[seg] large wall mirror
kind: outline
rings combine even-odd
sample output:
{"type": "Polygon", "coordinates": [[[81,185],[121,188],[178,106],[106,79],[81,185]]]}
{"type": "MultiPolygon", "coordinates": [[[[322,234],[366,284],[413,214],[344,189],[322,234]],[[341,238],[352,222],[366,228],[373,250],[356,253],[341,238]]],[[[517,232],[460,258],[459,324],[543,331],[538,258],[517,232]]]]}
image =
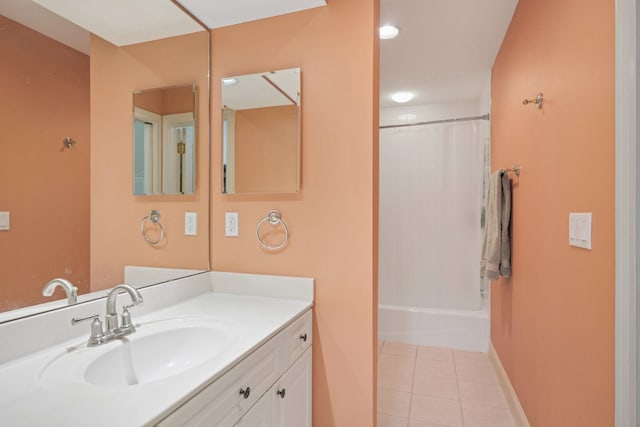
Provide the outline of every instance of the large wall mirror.
{"type": "Polygon", "coordinates": [[[143,90],[136,90],[133,94],[133,195],[159,195],[194,194],[196,179],[196,164],[195,160],[196,146],[196,84],[158,88],[143,90]]]}
{"type": "MultiPolygon", "coordinates": [[[[78,288],[81,301],[85,295],[104,296],[102,290],[125,282],[125,266],[164,267],[188,274],[209,269],[209,232],[207,223],[209,199],[209,113],[208,109],[209,33],[169,0],[154,0],[153,6],[163,9],[163,16],[172,15],[179,21],[180,30],[129,43],[117,43],[103,34],[99,37],[67,21],[31,0],[16,0],[0,4],[0,50],[7,59],[0,66],[0,113],[3,118],[5,137],[0,139],[0,220],[8,212],[9,224],[0,231],[0,323],[32,313],[37,313],[65,306],[67,298],[62,288],[57,288],[51,297],[43,296],[43,285],[55,278],[66,279],[78,288]],[[167,121],[176,151],[184,143],[184,152],[175,154],[172,160],[172,182],[155,189],[155,197],[132,195],[136,175],[131,173],[135,149],[132,134],[132,94],[158,96],[151,89],[160,88],[160,96],[183,96],[170,92],[179,87],[188,93],[189,112],[181,108],[167,121]],[[161,213],[166,236],[162,245],[152,246],[140,235],[141,219],[154,209],[161,213]],[[53,21],[53,27],[73,26],[71,41],[36,26],[43,19],[53,21]],[[198,236],[184,236],[184,212],[198,212],[198,236]],[[86,39],[75,44],[75,36],[86,39]],[[180,175],[180,158],[185,174],[180,175]]],[[[136,19],[132,33],[144,34],[144,24],[136,19]]],[[[163,276],[136,285],[148,285],[164,281],[163,276]]],[[[122,22],[114,17],[104,17],[100,22],[122,22]]],[[[117,7],[109,2],[97,2],[103,8],[117,7]]],[[[65,3],[41,0],[37,3],[55,5],[65,3]]],[[[173,25],[164,22],[161,29],[173,30],[173,25]]],[[[114,25],[107,29],[117,32],[124,29],[114,25]]],[[[57,11],[72,22],[76,18],[57,11]]],[[[104,16],[104,12],[95,12],[91,16],[104,16]]],[[[166,116],[174,113],[160,111],[159,115],[166,116]]],[[[147,10],[150,20],[155,12],[147,10]]]]}
{"type": "Polygon", "coordinates": [[[301,91],[301,73],[299,68],[282,70],[262,72],[248,75],[226,77],[222,79],[223,131],[223,193],[231,194],[244,193],[297,193],[300,187],[301,91]]]}

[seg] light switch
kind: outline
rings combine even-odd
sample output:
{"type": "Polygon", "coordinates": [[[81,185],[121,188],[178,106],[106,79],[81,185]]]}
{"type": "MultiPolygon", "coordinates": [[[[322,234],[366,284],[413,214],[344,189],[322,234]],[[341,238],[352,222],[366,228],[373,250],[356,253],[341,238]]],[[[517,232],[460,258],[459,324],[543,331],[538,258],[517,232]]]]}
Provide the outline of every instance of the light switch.
{"type": "Polygon", "coordinates": [[[592,217],[592,213],[569,213],[569,245],[591,250],[591,239],[592,217]]]}
{"type": "Polygon", "coordinates": [[[10,230],[10,213],[8,212],[0,212],[0,231],[3,231],[10,230]]]}

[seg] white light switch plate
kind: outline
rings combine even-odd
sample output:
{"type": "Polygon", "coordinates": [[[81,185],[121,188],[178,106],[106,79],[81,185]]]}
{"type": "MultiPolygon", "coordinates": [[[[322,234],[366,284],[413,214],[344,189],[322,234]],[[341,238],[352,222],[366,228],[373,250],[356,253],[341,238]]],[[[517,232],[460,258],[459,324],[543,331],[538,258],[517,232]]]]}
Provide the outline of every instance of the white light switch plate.
{"type": "Polygon", "coordinates": [[[591,249],[591,239],[592,217],[592,213],[569,213],[569,245],[587,249],[591,249]]]}
{"type": "Polygon", "coordinates": [[[10,213],[8,212],[0,212],[0,231],[3,231],[10,230],[10,213]]]}
{"type": "Polygon", "coordinates": [[[238,212],[225,212],[225,236],[235,237],[239,236],[238,217],[238,212]]]}

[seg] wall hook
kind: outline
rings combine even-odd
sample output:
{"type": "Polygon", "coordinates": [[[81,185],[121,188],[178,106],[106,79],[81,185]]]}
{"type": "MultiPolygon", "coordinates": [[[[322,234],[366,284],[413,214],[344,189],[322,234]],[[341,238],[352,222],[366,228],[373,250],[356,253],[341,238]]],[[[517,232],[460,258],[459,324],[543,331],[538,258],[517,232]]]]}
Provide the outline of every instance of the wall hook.
{"type": "Polygon", "coordinates": [[[543,95],[542,93],[538,93],[535,99],[524,99],[522,102],[523,106],[531,103],[536,104],[537,109],[541,109],[543,105],[543,95]]]}
{"type": "Polygon", "coordinates": [[[66,148],[71,149],[76,143],[76,142],[73,138],[69,137],[65,137],[63,140],[63,151],[65,147],[66,148]]]}

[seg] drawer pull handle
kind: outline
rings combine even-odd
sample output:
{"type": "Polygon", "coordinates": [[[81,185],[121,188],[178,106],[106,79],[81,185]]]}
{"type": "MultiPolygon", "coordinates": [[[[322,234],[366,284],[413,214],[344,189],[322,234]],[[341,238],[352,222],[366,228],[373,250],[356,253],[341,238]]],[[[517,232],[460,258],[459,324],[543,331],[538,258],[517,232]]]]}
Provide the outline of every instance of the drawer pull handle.
{"type": "Polygon", "coordinates": [[[248,399],[250,395],[250,387],[245,387],[247,388],[241,388],[239,392],[239,394],[243,396],[245,398],[243,399],[248,399]]]}
{"type": "Polygon", "coordinates": [[[283,400],[285,397],[286,389],[283,388],[282,390],[278,390],[277,392],[277,396],[278,394],[283,400]]]}
{"type": "Polygon", "coordinates": [[[308,341],[307,340],[307,335],[306,333],[299,335],[299,339],[303,341],[304,342],[308,341]]]}

